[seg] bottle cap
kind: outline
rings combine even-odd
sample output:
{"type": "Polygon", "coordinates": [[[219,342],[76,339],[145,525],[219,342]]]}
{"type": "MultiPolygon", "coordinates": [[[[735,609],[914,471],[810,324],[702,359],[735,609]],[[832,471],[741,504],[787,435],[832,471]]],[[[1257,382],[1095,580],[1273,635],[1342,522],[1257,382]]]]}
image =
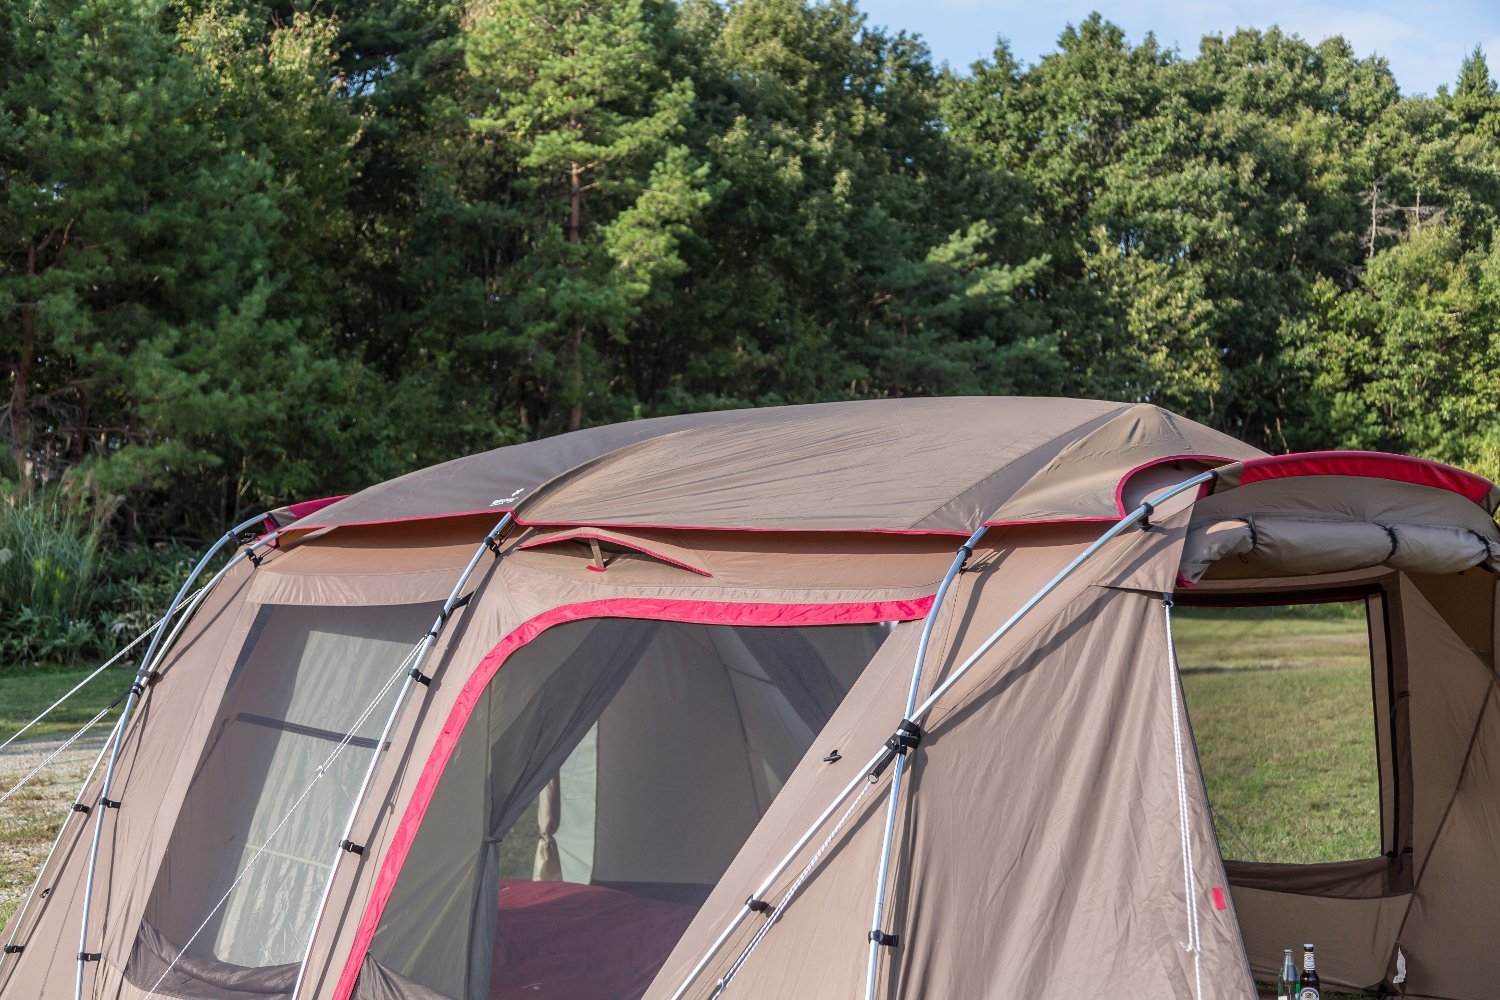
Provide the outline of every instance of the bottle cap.
{"type": "Polygon", "coordinates": [[[1314,950],[1314,945],[1310,943],[1307,943],[1303,945],[1304,950],[1310,951],[1314,950]]]}

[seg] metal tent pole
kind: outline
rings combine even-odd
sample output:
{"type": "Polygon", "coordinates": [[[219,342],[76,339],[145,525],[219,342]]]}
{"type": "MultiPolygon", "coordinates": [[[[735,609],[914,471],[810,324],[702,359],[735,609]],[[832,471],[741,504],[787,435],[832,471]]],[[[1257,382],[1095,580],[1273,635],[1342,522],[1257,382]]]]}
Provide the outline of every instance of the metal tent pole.
{"type": "MultiPolygon", "coordinates": [[[[82,1000],[85,971],[88,964],[99,959],[99,954],[87,951],[87,937],[95,870],[100,844],[104,814],[119,805],[108,798],[119,753],[133,708],[154,677],[156,664],[164,657],[170,645],[161,642],[166,629],[190,588],[216,554],[227,544],[237,544],[239,534],[264,521],[266,515],[258,514],[227,531],[201,558],[178,590],[156,630],[127,696],[120,720],[112,736],[108,760],[95,811],[95,821],[87,863],[80,927],[74,998],[82,1000]]],[[[239,553],[215,575],[205,590],[217,583],[231,567],[250,554],[255,548],[268,543],[280,533],[279,529],[257,539],[239,553]]],[[[180,626],[172,634],[174,639],[180,630],[180,626]]]]}
{"type": "Polygon", "coordinates": [[[413,662],[374,746],[360,786],[354,797],[329,867],[329,873],[316,909],[314,921],[290,998],[296,1000],[304,981],[313,943],[320,928],[340,862],[346,853],[362,854],[363,848],[351,842],[353,827],[374,776],[382,751],[413,689],[418,684],[429,686],[432,679],[421,671],[454,610],[467,602],[459,597],[486,551],[499,554],[498,539],[513,521],[513,513],[507,512],[482,541],[458,579],[429,631],[419,643],[412,658],[413,662]]]}
{"type": "MultiPolygon", "coordinates": [[[[903,722],[919,723],[941,698],[1002,638],[1028,613],[1109,542],[1143,519],[1148,519],[1158,505],[1188,490],[1214,480],[1218,474],[1210,470],[1167,488],[1145,501],[1115,524],[1061,570],[987,638],[903,722]]],[[[760,898],[786,869],[838,807],[862,782],[878,776],[899,753],[888,744],[874,755],[866,770],[845,786],[765,879],[755,893],[735,915],[674,992],[670,1000],[682,1000],[693,982],[711,962],[713,957],[747,916],[764,906],[760,898]]],[[[891,741],[899,741],[905,734],[899,728],[891,741]]]]}
{"type": "MultiPolygon", "coordinates": [[[[888,941],[894,944],[894,938],[888,938],[882,931],[883,909],[902,782],[907,756],[907,748],[900,751],[894,763],[880,857],[876,892],[871,923],[866,992],[866,1000],[873,1000],[880,946],[888,941]]],[[[956,553],[953,563],[942,581],[926,620],[919,641],[902,719],[909,719],[915,708],[926,655],[939,610],[952,583],[972,555],[974,548],[989,529],[982,525],[956,553]]]]}

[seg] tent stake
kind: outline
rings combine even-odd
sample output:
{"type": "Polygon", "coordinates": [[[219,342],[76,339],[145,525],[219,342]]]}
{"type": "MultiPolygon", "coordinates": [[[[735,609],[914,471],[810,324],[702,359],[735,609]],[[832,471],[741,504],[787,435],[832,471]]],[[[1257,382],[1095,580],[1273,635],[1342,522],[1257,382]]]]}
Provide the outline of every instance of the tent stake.
{"type": "MultiPolygon", "coordinates": [[[[1217,473],[1212,469],[1166,489],[1147,500],[1115,524],[1067,565],[1014,613],[953,671],[904,721],[919,723],[941,698],[1019,621],[1049,595],[1074,572],[1109,542],[1151,514],[1158,505],[1186,491],[1216,479],[1217,473]]],[[[803,834],[752,895],[745,906],[740,908],[684,979],[670,1000],[682,1000],[694,981],[705,969],[736,929],[754,909],[750,904],[760,900],[843,801],[863,782],[869,780],[867,772],[883,770],[890,757],[898,756],[894,750],[884,747],[871,758],[869,765],[844,788],[803,834]]]]}
{"type": "Polygon", "coordinates": [[[499,539],[513,521],[513,513],[507,512],[481,542],[455,584],[431,628],[418,645],[409,670],[375,744],[361,783],[355,795],[332,859],[300,966],[289,1000],[295,1000],[301,990],[311,953],[337,875],[339,864],[345,854],[363,855],[362,849],[356,850],[351,837],[354,825],[379,763],[381,752],[414,687],[419,684],[426,687],[432,679],[422,672],[428,658],[454,610],[468,602],[459,597],[485,553],[489,551],[499,556],[499,539]]]}
{"type": "MultiPolygon", "coordinates": [[[[127,696],[120,719],[111,737],[109,756],[99,795],[100,806],[107,800],[120,750],[132,710],[152,679],[157,663],[164,658],[171,643],[162,644],[161,640],[176,611],[183,606],[188,591],[215,555],[227,544],[238,543],[238,535],[265,521],[265,515],[259,514],[230,529],[204,554],[176,593],[154,634],[127,696]]],[[[75,1000],[83,1000],[83,983],[89,962],[95,959],[86,947],[93,886],[104,816],[108,809],[100,807],[94,810],[95,821],[86,868],[86,876],[80,924],[78,960],[74,994],[75,1000]]],[[[267,544],[281,533],[278,529],[256,539],[232,558],[211,580],[204,590],[211,588],[237,563],[262,545],[267,544]]],[[[180,627],[172,633],[173,639],[180,632],[180,627]]]]}

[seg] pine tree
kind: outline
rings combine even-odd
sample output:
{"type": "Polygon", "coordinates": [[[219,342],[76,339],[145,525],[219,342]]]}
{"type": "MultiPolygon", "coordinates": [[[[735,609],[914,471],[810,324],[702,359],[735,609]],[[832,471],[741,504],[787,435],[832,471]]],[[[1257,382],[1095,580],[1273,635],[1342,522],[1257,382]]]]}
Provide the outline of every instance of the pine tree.
{"type": "Polygon", "coordinates": [[[466,64],[478,103],[472,126],[484,139],[497,143],[514,171],[500,223],[512,232],[514,259],[489,294],[505,303],[505,322],[515,355],[527,358],[542,378],[543,412],[564,413],[567,429],[582,427],[590,395],[609,396],[611,347],[628,339],[632,320],[655,287],[683,270],[678,244],[708,200],[701,171],[679,139],[694,100],[691,82],[671,79],[662,69],[648,14],[662,14],[637,0],[497,0],[477,20],[466,42],[466,64]]]}

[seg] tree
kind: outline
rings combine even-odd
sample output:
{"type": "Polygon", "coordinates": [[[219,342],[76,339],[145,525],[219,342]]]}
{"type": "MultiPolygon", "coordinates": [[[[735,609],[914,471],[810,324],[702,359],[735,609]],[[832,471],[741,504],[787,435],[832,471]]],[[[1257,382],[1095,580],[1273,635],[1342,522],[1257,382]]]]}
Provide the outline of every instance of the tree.
{"type": "Polygon", "coordinates": [[[582,427],[591,387],[608,387],[607,342],[624,342],[642,303],[658,285],[684,270],[677,244],[708,200],[701,171],[679,139],[694,98],[690,81],[670,79],[660,68],[643,0],[499,0],[478,19],[466,43],[466,65],[480,103],[472,128],[498,144],[515,172],[502,222],[516,234],[515,258],[488,293],[503,304],[507,337],[542,379],[542,406],[565,410],[567,429],[582,427]]]}

